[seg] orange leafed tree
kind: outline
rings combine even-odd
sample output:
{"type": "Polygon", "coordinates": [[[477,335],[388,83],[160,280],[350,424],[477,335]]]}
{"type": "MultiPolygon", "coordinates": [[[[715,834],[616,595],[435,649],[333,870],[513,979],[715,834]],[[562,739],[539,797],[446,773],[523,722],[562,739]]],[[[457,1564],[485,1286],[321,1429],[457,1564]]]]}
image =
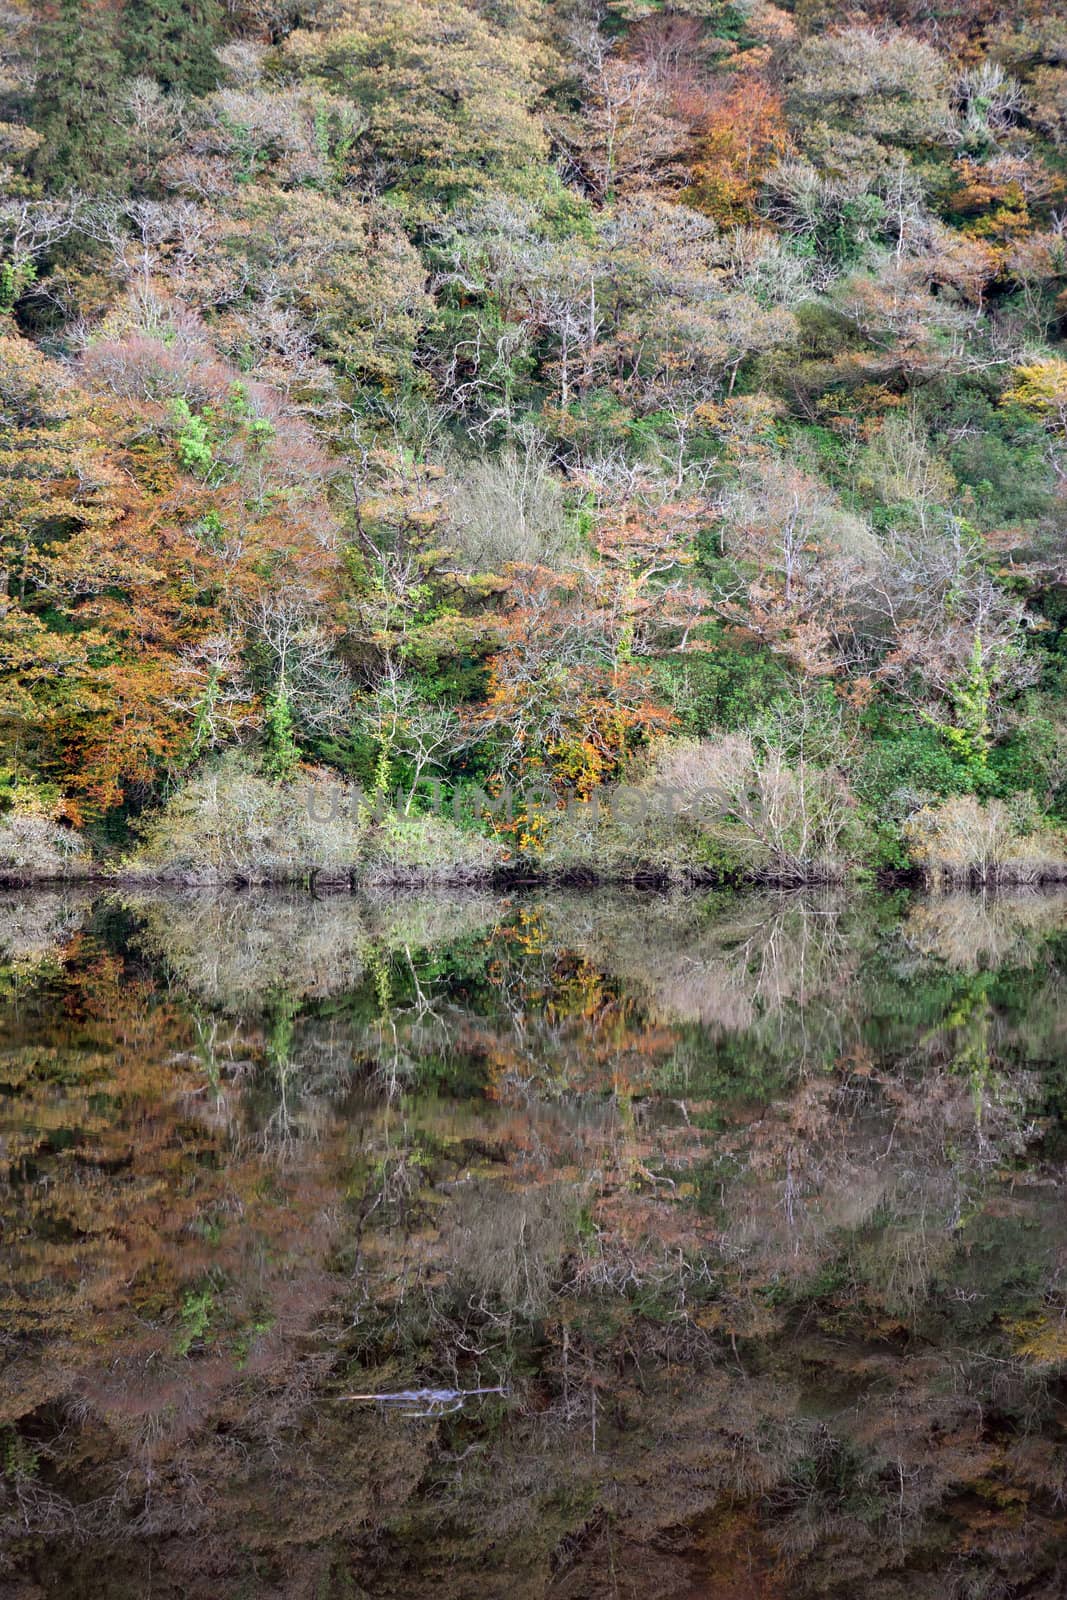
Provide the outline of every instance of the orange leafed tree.
{"type": "Polygon", "coordinates": [[[584,795],[617,774],[631,746],[668,729],[674,719],[653,688],[649,662],[669,639],[676,647],[702,611],[703,599],[686,579],[687,549],[699,508],[688,502],[657,503],[637,495],[604,503],[591,539],[599,560],[596,565],[577,565],[562,574],[543,567],[515,565],[507,570],[512,585],[501,631],[501,646],[490,659],[487,701],[473,713],[474,722],[497,742],[502,774],[538,771],[584,795]]]}
{"type": "Polygon", "coordinates": [[[672,715],[651,693],[646,665],[633,659],[627,639],[632,627],[632,611],[620,584],[597,571],[577,569],[562,575],[544,567],[514,566],[509,569],[512,602],[502,622],[500,647],[490,660],[487,699],[470,714],[474,729],[496,743],[499,774],[507,779],[537,774],[586,794],[616,771],[630,741],[668,728],[672,715]]]}
{"type": "Polygon", "coordinates": [[[238,418],[233,438],[218,444],[219,466],[209,478],[191,471],[163,407],[132,412],[127,401],[99,404],[24,340],[0,337],[0,512],[0,731],[17,762],[28,761],[67,793],[67,813],[74,821],[105,812],[155,785],[192,755],[197,706],[212,691],[245,721],[256,690],[243,669],[250,645],[271,654],[272,607],[279,596],[302,595],[329,620],[336,566],[331,519],[321,502],[321,463],[304,449],[299,429],[277,427],[278,440],[238,418]],[[256,492],[268,450],[279,458],[270,493],[256,492]],[[223,658],[234,682],[216,683],[223,658]],[[145,440],[144,411],[154,431],[145,440]]]}
{"type": "Polygon", "coordinates": [[[757,221],[756,203],[761,176],[788,151],[789,137],[780,97],[758,77],[744,77],[702,109],[696,102],[688,106],[696,127],[696,146],[691,183],[683,195],[687,202],[725,226],[744,226],[757,221]]]}

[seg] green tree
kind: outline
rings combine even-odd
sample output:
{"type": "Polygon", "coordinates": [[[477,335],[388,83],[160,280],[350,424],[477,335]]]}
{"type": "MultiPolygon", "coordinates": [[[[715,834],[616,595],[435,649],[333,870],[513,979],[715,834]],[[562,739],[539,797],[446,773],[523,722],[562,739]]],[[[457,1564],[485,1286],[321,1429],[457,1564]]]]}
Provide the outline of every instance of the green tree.
{"type": "Polygon", "coordinates": [[[127,0],[123,13],[123,53],[129,74],[153,77],[167,89],[179,89],[192,94],[205,94],[215,87],[220,74],[213,50],[220,37],[221,9],[218,0],[127,0]]]}
{"type": "Polygon", "coordinates": [[[975,780],[981,783],[988,777],[988,758],[992,742],[990,715],[993,683],[993,675],[985,660],[981,635],[977,632],[966,677],[952,687],[952,698],[956,715],[955,725],[945,725],[942,730],[947,743],[975,780]]]}
{"type": "Polygon", "coordinates": [[[123,65],[118,45],[116,13],[86,0],[55,0],[44,15],[38,36],[39,64],[32,105],[32,124],[42,140],[33,158],[33,174],[51,191],[76,189],[99,193],[121,190],[126,136],[116,109],[120,100],[123,65]]]}
{"type": "Polygon", "coordinates": [[[491,7],[484,11],[456,0],[378,0],[374,6],[345,6],[334,30],[297,30],[285,43],[286,62],[302,76],[354,102],[365,120],[367,139],[386,187],[441,202],[490,186],[528,188],[548,153],[548,144],[534,108],[540,92],[537,75],[545,56],[530,15],[521,7],[499,24],[491,7]]]}
{"type": "Polygon", "coordinates": [[[280,681],[266,699],[264,725],[264,767],[271,776],[279,780],[291,778],[299,762],[300,749],[295,737],[290,699],[284,681],[280,681]]]}

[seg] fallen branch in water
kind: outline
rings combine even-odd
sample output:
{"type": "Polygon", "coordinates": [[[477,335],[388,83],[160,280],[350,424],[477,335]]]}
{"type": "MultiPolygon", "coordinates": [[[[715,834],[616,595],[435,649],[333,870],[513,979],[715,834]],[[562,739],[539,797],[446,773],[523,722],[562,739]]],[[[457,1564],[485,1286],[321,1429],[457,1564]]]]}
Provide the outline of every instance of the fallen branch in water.
{"type": "Polygon", "coordinates": [[[410,1417],[428,1417],[448,1415],[461,1409],[467,1398],[492,1394],[504,1396],[508,1392],[504,1386],[489,1386],[465,1390],[439,1389],[422,1389],[380,1394],[352,1394],[340,1396],[343,1400],[359,1403],[373,1403],[399,1410],[401,1414],[410,1417]]]}

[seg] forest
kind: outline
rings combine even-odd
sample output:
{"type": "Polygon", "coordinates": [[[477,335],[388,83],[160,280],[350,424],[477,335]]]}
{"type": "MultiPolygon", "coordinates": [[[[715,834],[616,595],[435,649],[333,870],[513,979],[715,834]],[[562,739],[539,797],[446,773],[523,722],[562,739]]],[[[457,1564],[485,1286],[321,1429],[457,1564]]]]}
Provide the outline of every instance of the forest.
{"type": "Polygon", "coordinates": [[[794,0],[0,0],[0,876],[27,880],[107,871],[180,881],[662,875],[797,883],[913,873],[943,883],[1067,878],[1067,6],[978,0],[794,0]]]}

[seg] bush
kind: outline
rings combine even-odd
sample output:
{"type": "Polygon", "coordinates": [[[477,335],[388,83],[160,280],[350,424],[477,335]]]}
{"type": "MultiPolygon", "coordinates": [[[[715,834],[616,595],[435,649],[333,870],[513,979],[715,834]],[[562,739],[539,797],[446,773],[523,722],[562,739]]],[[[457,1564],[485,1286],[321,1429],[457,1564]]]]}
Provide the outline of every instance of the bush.
{"type": "Polygon", "coordinates": [[[89,865],[89,852],[82,838],[59,820],[59,797],[46,788],[16,776],[12,769],[0,768],[0,881],[17,882],[61,879],[84,875],[89,865]]]}
{"type": "Polygon", "coordinates": [[[734,730],[786,689],[789,676],[779,659],[751,645],[738,645],[724,639],[718,629],[707,629],[710,648],[697,654],[670,657],[657,665],[656,680],[679,717],[685,731],[701,737],[717,729],[734,730]]]}
{"type": "Polygon", "coordinates": [[[484,458],[470,463],[457,473],[452,489],[452,500],[447,535],[461,564],[475,573],[499,572],[510,562],[556,564],[572,540],[566,522],[562,492],[546,461],[528,449],[523,455],[506,449],[496,459],[484,458]]]}
{"type": "Polygon", "coordinates": [[[894,705],[890,708],[878,707],[878,713],[867,720],[864,731],[870,735],[858,755],[855,780],[859,795],[883,814],[894,810],[896,796],[903,790],[930,798],[942,798],[972,790],[974,782],[973,776],[946,745],[944,738],[936,727],[918,721],[907,707],[894,705]]]}
{"type": "Polygon", "coordinates": [[[325,770],[311,769],[295,784],[281,786],[232,758],[191,778],[154,816],[141,825],[141,845],[124,864],[125,872],[189,884],[235,883],[258,884],[303,881],[322,876],[346,881],[357,861],[368,827],[359,818],[352,788],[325,770]]]}
{"type": "Polygon", "coordinates": [[[964,883],[983,884],[1067,881],[1067,840],[1046,825],[1039,824],[1025,834],[1008,806],[998,799],[982,803],[972,796],[956,796],[935,807],[927,806],[910,819],[904,830],[912,861],[935,883],[959,884],[964,883]]]}
{"type": "Polygon", "coordinates": [[[60,824],[44,811],[28,810],[13,810],[0,817],[0,881],[27,882],[41,879],[52,880],[84,875],[89,865],[88,851],[80,836],[73,830],[60,824]]]}
{"type": "Polygon", "coordinates": [[[1058,714],[1050,696],[1047,709],[1053,714],[1044,716],[1041,702],[1035,699],[1034,709],[1026,711],[1006,738],[990,752],[989,764],[999,795],[1006,796],[1026,791],[1034,795],[1041,808],[1056,815],[1067,799],[1067,720],[1058,714]]]}
{"type": "Polygon", "coordinates": [[[790,764],[785,753],[774,745],[759,749],[748,735],[740,732],[705,741],[677,740],[662,744],[637,784],[616,794],[608,805],[573,808],[552,821],[541,860],[551,867],[627,877],[653,870],[669,876],[714,872],[779,883],[830,882],[844,878],[855,852],[856,806],[846,783],[834,769],[800,761],[790,764]]]}
{"type": "Polygon", "coordinates": [[[358,790],[325,769],[304,769],[293,783],[274,782],[233,757],[187,782],[141,829],[141,845],[123,865],[126,873],[188,884],[319,882],[346,884],[358,877],[371,881],[467,881],[487,876],[502,858],[501,846],[484,837],[463,832],[448,820],[430,815],[372,817],[358,790]]]}
{"type": "Polygon", "coordinates": [[[598,792],[591,802],[571,804],[566,810],[549,815],[536,864],[560,876],[592,877],[621,881],[652,877],[675,879],[712,875],[729,876],[741,871],[741,861],[718,849],[685,820],[662,813],[645,783],[598,792]]]}
{"type": "Polygon", "coordinates": [[[666,807],[689,819],[701,834],[735,856],[753,878],[782,882],[834,881],[846,877],[855,828],[855,802],[845,780],[836,770],[800,760],[791,765],[785,751],[776,744],[758,748],[746,733],[713,741],[677,743],[664,748],[649,782],[666,807]]]}
{"type": "Polygon", "coordinates": [[[477,833],[465,831],[446,818],[430,814],[412,815],[390,814],[375,828],[370,838],[361,876],[369,882],[409,881],[432,882],[464,882],[484,879],[503,863],[504,849],[498,841],[477,833]]]}

